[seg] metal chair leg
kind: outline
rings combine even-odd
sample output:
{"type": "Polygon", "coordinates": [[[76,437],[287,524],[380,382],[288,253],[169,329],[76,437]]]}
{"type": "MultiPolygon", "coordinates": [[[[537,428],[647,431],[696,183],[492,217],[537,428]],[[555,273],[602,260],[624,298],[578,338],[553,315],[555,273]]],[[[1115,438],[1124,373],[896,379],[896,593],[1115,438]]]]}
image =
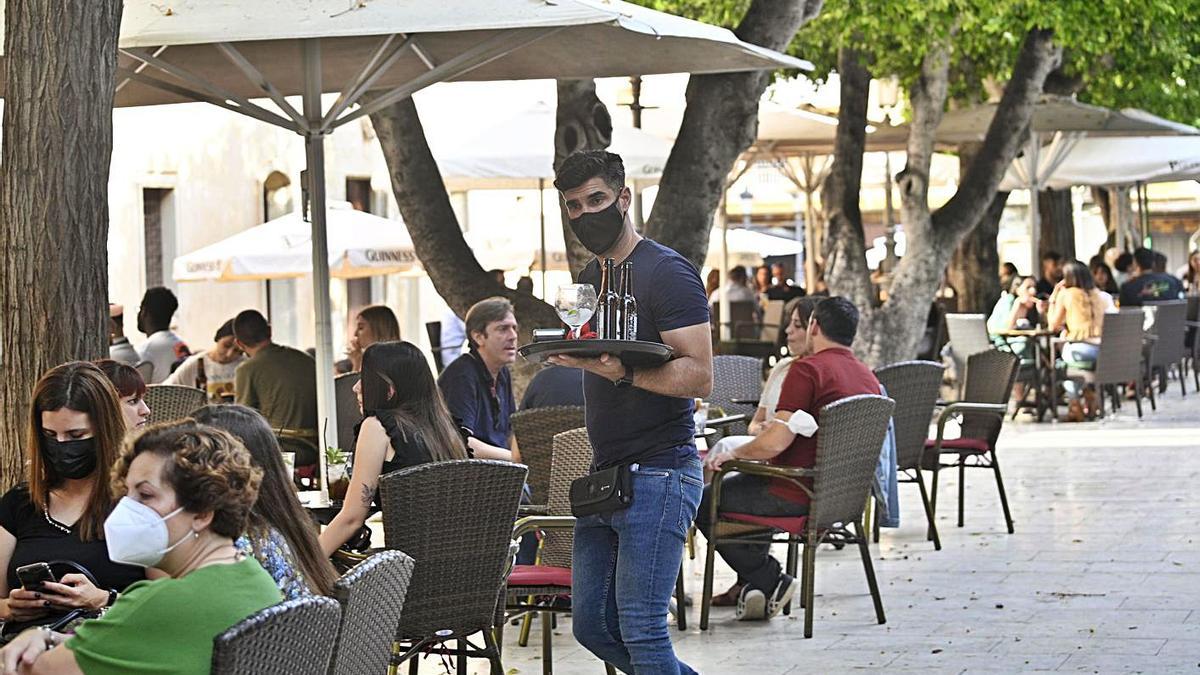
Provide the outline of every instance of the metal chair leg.
{"type": "Polygon", "coordinates": [[[689,527],[687,537],[687,547],[690,560],[695,560],[696,556],[695,538],[696,530],[694,523],[693,525],[689,527]]]}
{"type": "Polygon", "coordinates": [[[684,573],[684,567],[681,561],[679,572],[677,578],[675,591],[676,601],[676,612],[677,626],[679,630],[684,631],[687,629],[687,615],[684,573]]]}
{"type": "Polygon", "coordinates": [[[504,675],[499,640],[493,631],[484,631],[484,638],[490,664],[490,675],[504,675]]]}
{"type": "Polygon", "coordinates": [[[606,671],[606,675],[617,675],[617,672],[614,666],[607,662],[605,663],[606,671]]]}
{"type": "MultiPolygon", "coordinates": [[[[518,637],[518,645],[521,647],[526,647],[529,641],[534,613],[530,612],[524,615],[521,620],[521,625],[518,637]]],[[[532,605],[534,601],[534,597],[530,596],[527,599],[528,603],[532,605]]]]}
{"type": "MultiPolygon", "coordinates": [[[[794,577],[797,563],[798,552],[796,544],[789,539],[786,563],[786,573],[794,577]]],[[[783,608],[782,613],[785,615],[790,615],[792,602],[790,600],[783,608]]]]}
{"type": "Polygon", "coordinates": [[[552,653],[552,634],[550,617],[551,611],[544,611],[540,613],[541,631],[542,669],[543,675],[552,675],[553,670],[552,653]]]}
{"type": "Polygon", "coordinates": [[[927,534],[927,539],[933,539],[933,529],[935,528],[934,519],[936,515],[939,469],[936,463],[932,472],[930,496],[930,511],[929,528],[927,534]]]}
{"type": "Polygon", "coordinates": [[[1143,415],[1141,399],[1141,384],[1139,383],[1135,388],[1135,402],[1137,411],[1137,415],[1140,420],[1143,415]]]}
{"type": "Polygon", "coordinates": [[[465,654],[467,648],[467,644],[466,640],[458,640],[458,648],[460,652],[464,652],[457,657],[457,671],[458,675],[467,675],[468,658],[465,654]]]}
{"type": "Polygon", "coordinates": [[[1184,360],[1181,359],[1178,365],[1178,370],[1179,378],[1181,389],[1181,397],[1186,398],[1185,373],[1186,373],[1185,369],[1184,360]]]}
{"type": "Polygon", "coordinates": [[[934,519],[934,515],[929,496],[926,489],[920,469],[916,470],[916,481],[918,485],[924,509],[928,524],[927,530],[931,537],[934,544],[935,550],[941,550],[941,545],[934,519]]]}
{"type": "Polygon", "coordinates": [[[957,526],[961,528],[964,524],[965,483],[965,457],[959,454],[958,465],[958,515],[957,526]]]}
{"type": "Polygon", "coordinates": [[[712,533],[706,539],[706,562],[701,603],[700,630],[707,630],[708,626],[709,612],[711,603],[714,567],[716,530],[717,524],[713,523],[712,533]]]}
{"type": "Polygon", "coordinates": [[[884,624],[886,621],[880,593],[870,556],[869,548],[863,530],[856,525],[857,535],[860,551],[867,579],[870,592],[873,600],[877,618],[879,624],[884,624]]]}
{"type": "Polygon", "coordinates": [[[805,611],[804,628],[804,638],[811,638],[813,630],[814,598],[815,556],[818,544],[818,539],[815,532],[810,532],[805,543],[802,577],[802,590],[805,611]]]}
{"type": "Polygon", "coordinates": [[[1014,528],[1009,506],[995,450],[993,448],[990,453],[992,466],[995,476],[1001,504],[1007,527],[1008,534],[1014,534],[1014,528]]]}

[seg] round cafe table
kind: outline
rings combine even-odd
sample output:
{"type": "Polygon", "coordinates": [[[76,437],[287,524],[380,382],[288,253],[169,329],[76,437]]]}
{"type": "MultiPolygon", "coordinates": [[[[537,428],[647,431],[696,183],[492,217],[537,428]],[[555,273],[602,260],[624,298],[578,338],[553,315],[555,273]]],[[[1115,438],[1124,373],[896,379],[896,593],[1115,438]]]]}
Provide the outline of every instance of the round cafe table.
{"type": "Polygon", "coordinates": [[[1046,412],[1050,411],[1050,422],[1057,422],[1057,386],[1056,357],[1053,342],[1058,333],[1047,328],[1038,328],[1034,329],[1013,329],[997,331],[992,334],[1008,339],[1017,338],[1025,338],[1031,341],[1034,346],[1036,402],[1038,413],[1038,422],[1042,421],[1046,412]],[[1048,386],[1044,390],[1042,386],[1044,380],[1048,386]],[[1044,370],[1046,378],[1041,377],[1044,370]]]}

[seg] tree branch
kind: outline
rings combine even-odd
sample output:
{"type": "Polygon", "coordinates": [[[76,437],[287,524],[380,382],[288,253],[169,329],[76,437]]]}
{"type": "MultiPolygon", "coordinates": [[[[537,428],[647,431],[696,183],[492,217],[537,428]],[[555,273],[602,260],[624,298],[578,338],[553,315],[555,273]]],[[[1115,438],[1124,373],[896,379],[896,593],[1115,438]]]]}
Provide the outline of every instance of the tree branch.
{"type": "MultiPolygon", "coordinates": [[[[556,171],[567,157],[576,152],[587,150],[600,150],[608,148],[612,139],[612,120],[607,108],[596,94],[595,82],[591,79],[569,80],[557,80],[556,130],[554,140],[554,167],[556,171]]],[[[570,228],[564,205],[559,201],[562,228],[570,270],[573,278],[577,278],[580,271],[593,256],[579,241],[570,228]]]]}

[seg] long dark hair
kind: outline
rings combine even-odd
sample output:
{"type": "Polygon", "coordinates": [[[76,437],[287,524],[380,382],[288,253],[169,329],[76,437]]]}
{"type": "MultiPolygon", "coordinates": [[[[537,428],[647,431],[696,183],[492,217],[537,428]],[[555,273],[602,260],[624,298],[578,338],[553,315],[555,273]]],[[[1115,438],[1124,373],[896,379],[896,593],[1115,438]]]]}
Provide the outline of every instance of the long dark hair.
{"type": "Polygon", "coordinates": [[[434,461],[466,458],[466,453],[463,441],[454,424],[424,355],[416,346],[408,342],[378,342],[364,350],[360,382],[364,415],[391,414],[400,425],[413,427],[422,437],[434,461]]]}
{"type": "Polygon", "coordinates": [[[1087,266],[1078,260],[1074,260],[1064,265],[1063,270],[1064,287],[1077,287],[1082,289],[1083,291],[1088,292],[1096,288],[1095,282],[1087,266]]]}
{"type": "Polygon", "coordinates": [[[31,501],[38,510],[49,510],[49,492],[64,481],[44,458],[44,435],[41,413],[66,408],[87,414],[92,429],[97,457],[96,467],[92,474],[92,491],[79,522],[79,536],[82,541],[103,539],[103,525],[115,501],[109,474],[119,455],[126,429],[124,418],[120,411],[118,394],[113,385],[98,367],[89,362],[73,361],[58,366],[46,372],[35,385],[29,411],[27,480],[31,501]]]}
{"type": "Polygon", "coordinates": [[[191,415],[197,422],[219,428],[238,438],[247,448],[254,463],[263,470],[262,483],[247,522],[247,531],[261,536],[271,527],[283,536],[291,550],[297,564],[313,592],[322,595],[329,595],[336,580],[335,570],[320,548],[310,516],[301,506],[282,460],[282,452],[269,424],[261,414],[245,406],[234,404],[204,406],[191,415]]]}

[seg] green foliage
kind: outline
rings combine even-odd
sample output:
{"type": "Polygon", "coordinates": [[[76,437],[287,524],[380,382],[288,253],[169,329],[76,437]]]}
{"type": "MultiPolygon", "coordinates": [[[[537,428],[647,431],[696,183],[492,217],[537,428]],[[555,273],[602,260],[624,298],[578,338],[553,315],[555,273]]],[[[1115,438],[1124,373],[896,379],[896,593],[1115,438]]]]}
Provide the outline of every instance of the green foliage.
{"type": "MultiPolygon", "coordinates": [[[[952,67],[952,98],[962,105],[985,99],[984,82],[1007,80],[1025,33],[1032,27],[1053,29],[1056,43],[1064,48],[1064,74],[1080,79],[1079,100],[1112,107],[1136,107],[1186,123],[1200,124],[1200,0],[1053,0],[1038,2],[1023,0],[826,0],[820,16],[800,30],[788,51],[817,64],[816,79],[822,79],[835,69],[838,47],[854,46],[864,53],[875,77],[897,76],[905,86],[918,76],[922,59],[939,40],[951,40],[952,67]]],[[[640,5],[735,29],[751,0],[633,0],[640,5]]]]}

